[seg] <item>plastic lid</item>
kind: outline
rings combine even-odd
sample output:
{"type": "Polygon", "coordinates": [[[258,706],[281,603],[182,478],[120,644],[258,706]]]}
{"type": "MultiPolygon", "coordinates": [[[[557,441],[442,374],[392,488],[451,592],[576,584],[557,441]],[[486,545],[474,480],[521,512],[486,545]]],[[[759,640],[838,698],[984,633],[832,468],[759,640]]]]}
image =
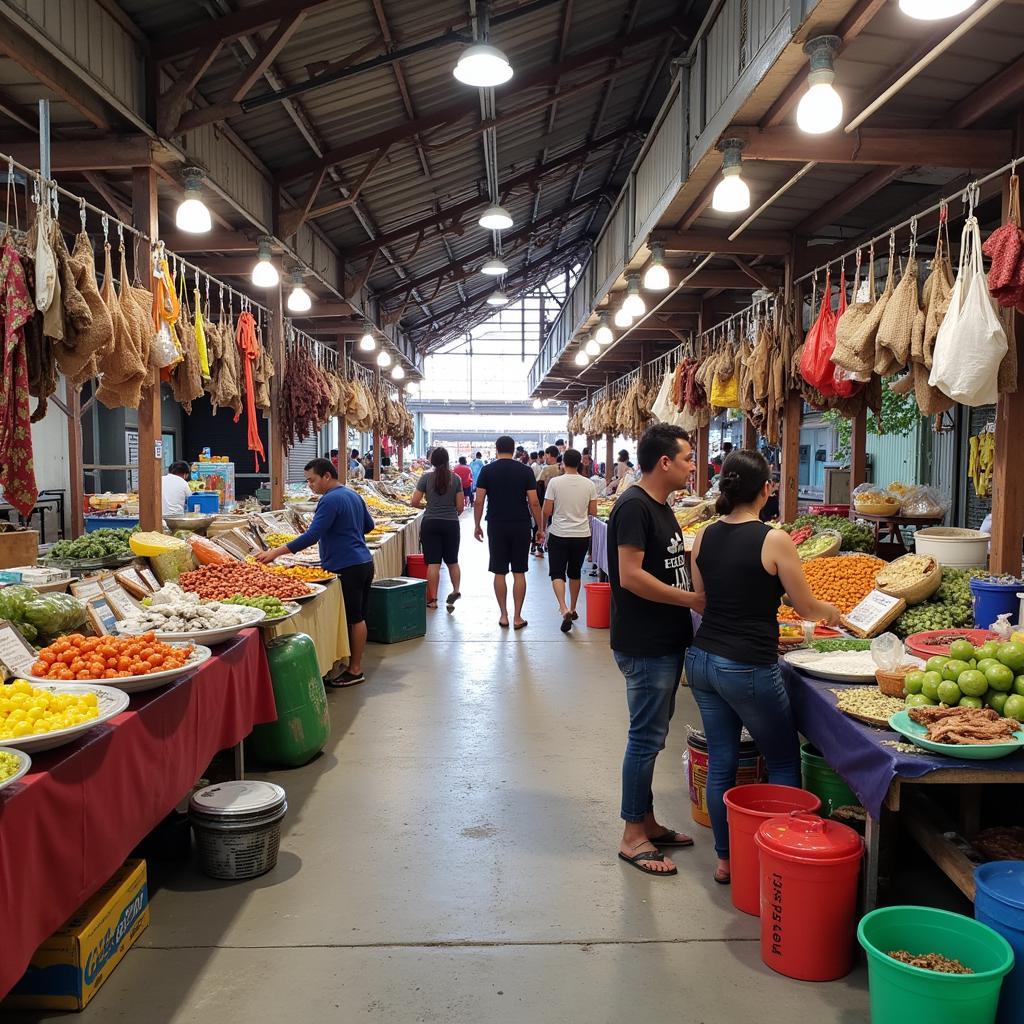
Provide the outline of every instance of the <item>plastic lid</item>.
{"type": "Polygon", "coordinates": [[[255,780],[231,781],[207,787],[195,793],[190,802],[193,808],[201,813],[225,816],[243,815],[269,810],[285,800],[286,794],[283,788],[272,783],[255,780]]]}
{"type": "Polygon", "coordinates": [[[992,898],[1009,905],[1024,910],[1024,861],[995,861],[979,866],[974,873],[977,887],[992,898]]]}
{"type": "Polygon", "coordinates": [[[765,849],[781,854],[788,858],[806,861],[825,862],[846,860],[862,855],[863,842],[859,834],[848,826],[805,812],[796,811],[789,815],[772,818],[762,823],[756,835],[757,844],[765,849]]]}

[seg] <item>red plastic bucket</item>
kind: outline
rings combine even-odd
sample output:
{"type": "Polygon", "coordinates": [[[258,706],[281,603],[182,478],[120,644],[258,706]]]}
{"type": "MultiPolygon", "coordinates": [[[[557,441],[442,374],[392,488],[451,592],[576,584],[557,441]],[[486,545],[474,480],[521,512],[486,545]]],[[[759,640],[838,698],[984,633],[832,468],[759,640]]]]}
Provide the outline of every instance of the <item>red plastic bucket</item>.
{"type": "Polygon", "coordinates": [[[591,628],[610,628],[611,587],[609,583],[591,582],[584,585],[586,601],[586,625],[591,628]]]}
{"type": "Polygon", "coordinates": [[[757,917],[760,912],[758,855],[754,840],[757,830],[764,821],[796,811],[817,812],[821,805],[820,799],[814,794],[795,787],[769,784],[755,784],[733,787],[724,794],[729,829],[731,888],[733,906],[742,911],[757,917]]]}
{"type": "Polygon", "coordinates": [[[411,553],[406,556],[406,575],[410,577],[422,579],[427,579],[427,567],[425,561],[425,556],[421,553],[411,553]]]}
{"type": "Polygon", "coordinates": [[[755,838],[760,863],[761,957],[765,964],[784,976],[805,981],[831,981],[845,976],[852,969],[857,921],[857,888],[864,841],[848,826],[807,813],[797,812],[788,816],[772,818],[760,825],[755,838]]]}

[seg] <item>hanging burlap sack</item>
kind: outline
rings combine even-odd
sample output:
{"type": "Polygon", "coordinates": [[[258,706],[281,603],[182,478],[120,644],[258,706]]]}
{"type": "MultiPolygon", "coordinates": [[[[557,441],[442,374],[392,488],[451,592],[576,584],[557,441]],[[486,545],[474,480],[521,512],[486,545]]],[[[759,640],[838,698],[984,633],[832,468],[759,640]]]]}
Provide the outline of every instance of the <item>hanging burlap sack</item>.
{"type": "Polygon", "coordinates": [[[876,353],[874,371],[881,376],[889,376],[906,367],[909,363],[914,330],[921,310],[918,294],[918,268],[916,260],[912,254],[908,260],[899,284],[893,292],[880,320],[876,337],[876,353]]]}
{"type": "Polygon", "coordinates": [[[836,325],[836,345],[831,359],[837,366],[866,380],[874,370],[876,351],[876,340],[878,328],[893,291],[893,261],[890,257],[885,289],[878,299],[874,300],[874,271],[873,257],[869,264],[869,301],[851,304],[836,325]]]}
{"type": "Polygon", "coordinates": [[[70,263],[75,285],[88,307],[91,317],[89,325],[83,329],[73,329],[70,319],[65,319],[65,341],[56,343],[55,354],[60,370],[75,384],[81,384],[95,372],[94,356],[112,342],[113,327],[108,310],[100,295],[96,279],[94,257],[89,236],[82,232],[77,236],[70,263]]]}
{"type": "Polygon", "coordinates": [[[86,331],[92,325],[92,311],[76,285],[75,268],[61,231],[56,227],[51,238],[57,269],[60,294],[59,325],[53,318],[56,305],[52,307],[43,321],[44,332],[55,341],[60,341],[71,348],[75,346],[79,333],[86,331]]]}

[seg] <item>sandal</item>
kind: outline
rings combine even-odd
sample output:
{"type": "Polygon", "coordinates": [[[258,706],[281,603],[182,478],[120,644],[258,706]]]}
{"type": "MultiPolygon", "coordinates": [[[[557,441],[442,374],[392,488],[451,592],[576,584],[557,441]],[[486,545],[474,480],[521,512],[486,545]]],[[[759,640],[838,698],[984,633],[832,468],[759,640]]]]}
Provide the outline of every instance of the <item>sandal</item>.
{"type": "Polygon", "coordinates": [[[731,885],[731,873],[727,872],[721,872],[716,870],[713,876],[715,882],[721,885],[731,885]]]}
{"type": "Polygon", "coordinates": [[[560,627],[560,631],[566,634],[570,632],[572,628],[572,615],[569,611],[563,615],[560,627]]]}
{"type": "Polygon", "coordinates": [[[664,856],[658,850],[642,852],[631,857],[619,852],[618,857],[636,868],[645,874],[651,876],[672,876],[678,874],[678,870],[674,867],[667,871],[658,871],[646,866],[650,862],[664,862],[664,856]]]}
{"type": "Polygon", "coordinates": [[[524,620],[519,623],[514,625],[513,628],[516,631],[520,630],[524,628],[528,625],[528,621],[524,620]]]}
{"type": "Polygon", "coordinates": [[[451,607],[461,597],[461,593],[456,591],[449,593],[446,602],[447,606],[451,607]]]}
{"type": "Polygon", "coordinates": [[[331,688],[343,688],[365,682],[366,677],[362,672],[356,673],[345,671],[333,679],[325,680],[326,685],[331,688]]]}
{"type": "Polygon", "coordinates": [[[438,603],[436,599],[433,599],[426,602],[426,607],[430,609],[438,609],[438,603]]]}
{"type": "Polygon", "coordinates": [[[649,841],[658,846],[685,848],[694,846],[694,840],[685,834],[677,832],[671,829],[667,829],[664,833],[655,837],[649,837],[649,841]]]}

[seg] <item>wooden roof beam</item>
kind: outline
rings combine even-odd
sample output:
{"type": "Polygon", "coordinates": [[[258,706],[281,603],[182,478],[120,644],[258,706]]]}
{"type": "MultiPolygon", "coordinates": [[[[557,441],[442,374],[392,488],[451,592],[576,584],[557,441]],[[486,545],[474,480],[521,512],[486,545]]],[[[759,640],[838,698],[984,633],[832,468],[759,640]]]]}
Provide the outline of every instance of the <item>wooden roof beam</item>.
{"type": "Polygon", "coordinates": [[[791,248],[791,239],[787,234],[779,232],[745,232],[735,240],[730,240],[727,233],[695,230],[683,231],[657,230],[651,233],[649,242],[661,243],[667,252],[708,253],[713,252],[725,255],[766,255],[779,256],[788,254],[791,248]]]}
{"type": "MultiPolygon", "coordinates": [[[[113,136],[105,140],[87,141],[52,141],[51,146],[51,164],[53,172],[74,172],[100,170],[126,170],[136,167],[148,167],[155,164],[173,163],[177,161],[160,143],[141,135],[113,136]]],[[[5,143],[2,147],[3,151],[25,166],[36,167],[39,160],[39,142],[25,143],[5,143]]]]}

